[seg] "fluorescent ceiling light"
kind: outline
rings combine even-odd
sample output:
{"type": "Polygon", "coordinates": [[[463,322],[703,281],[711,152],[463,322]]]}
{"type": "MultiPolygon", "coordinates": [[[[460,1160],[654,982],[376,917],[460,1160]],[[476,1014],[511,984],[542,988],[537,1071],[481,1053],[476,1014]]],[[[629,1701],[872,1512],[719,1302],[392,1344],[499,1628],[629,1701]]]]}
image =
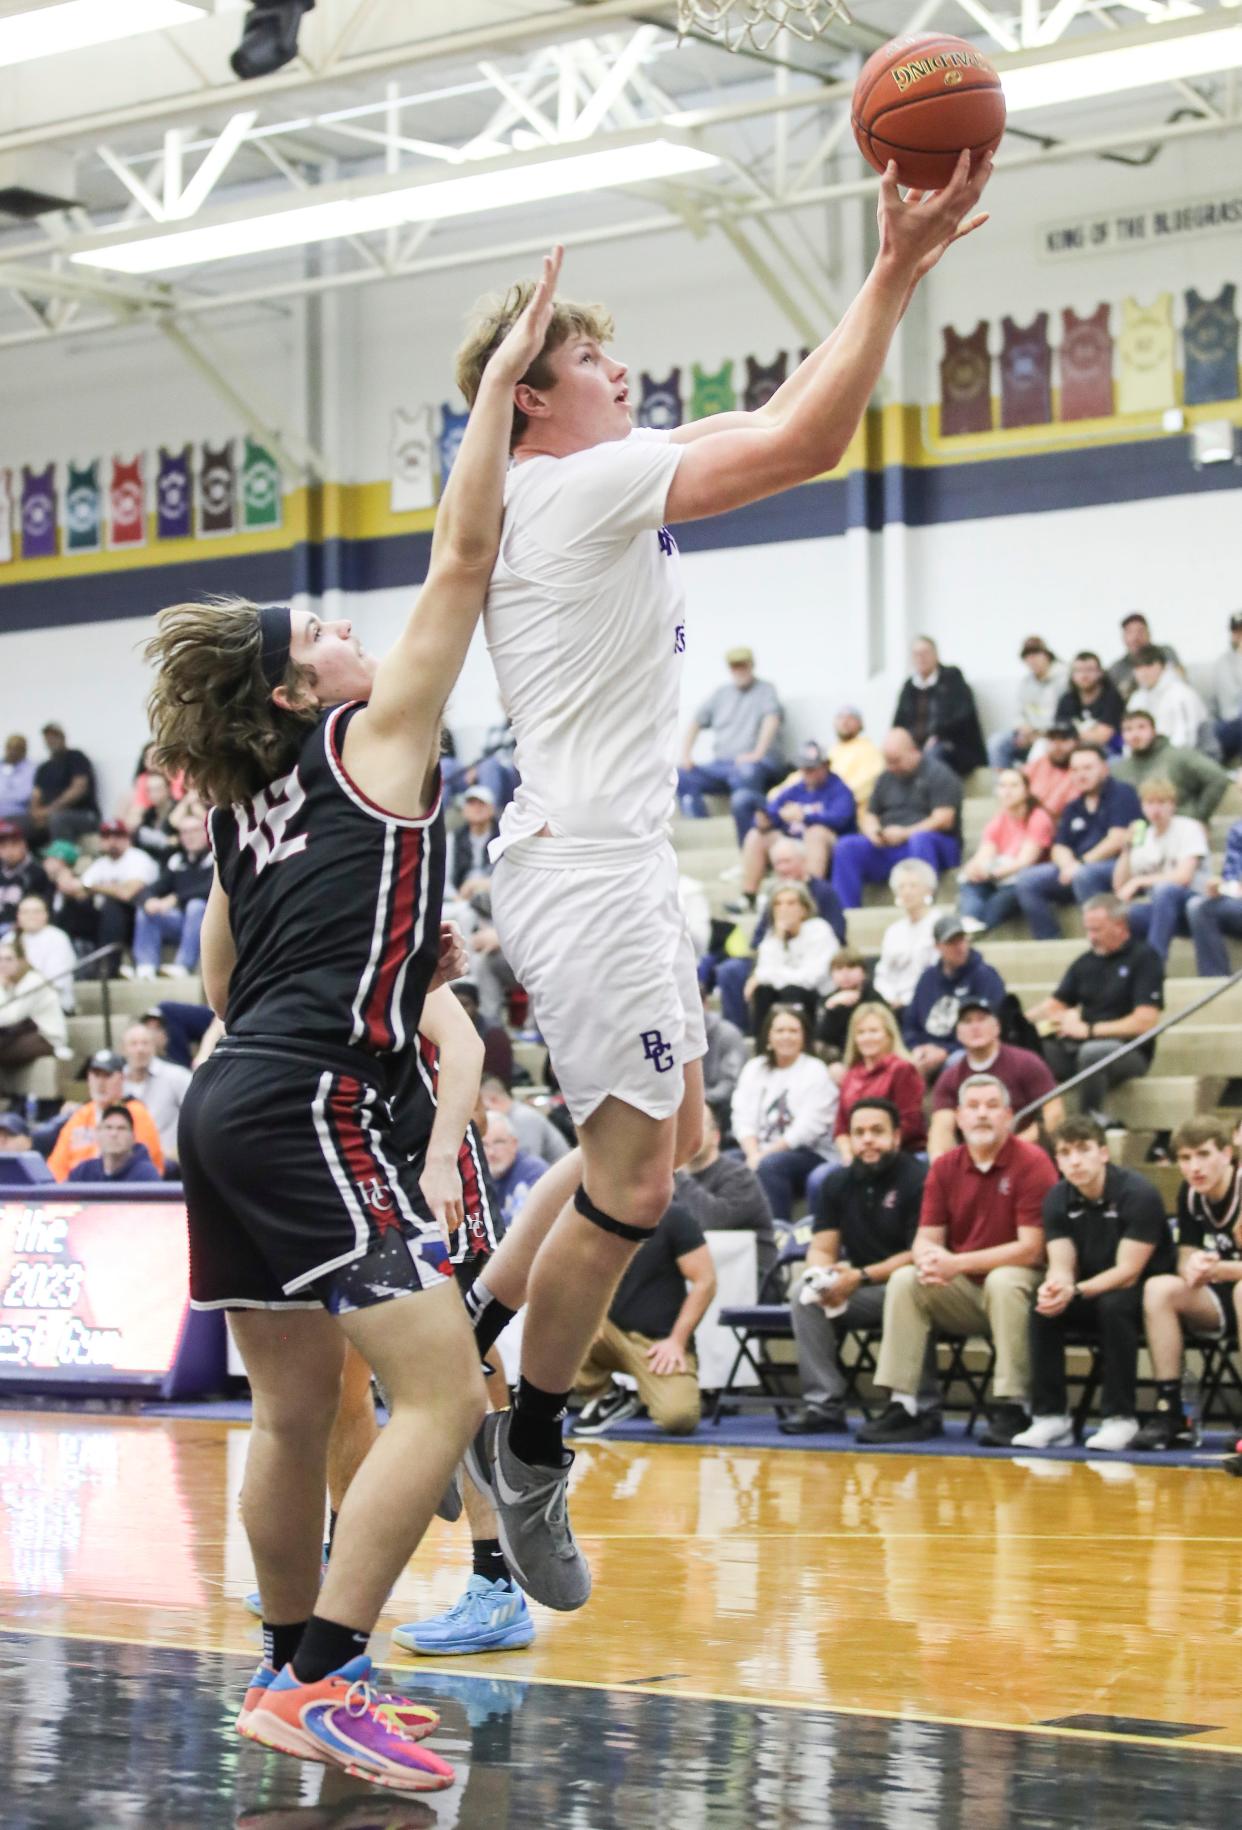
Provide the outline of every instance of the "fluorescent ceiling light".
{"type": "Polygon", "coordinates": [[[346,195],[312,204],[296,203],[279,209],[181,231],[151,234],[73,253],[75,263],[128,273],[145,273],[256,254],[351,235],[365,234],[398,225],[447,219],[705,170],[718,164],[716,156],[691,145],[666,139],[654,139],[571,156],[501,166],[463,176],[346,195]]]}
{"type": "Polygon", "coordinates": [[[1001,71],[1008,111],[1014,112],[1109,95],[1242,67],[1242,26],[1227,25],[1214,30],[1167,36],[1159,40],[1044,61],[1001,71]]]}
{"type": "Polygon", "coordinates": [[[0,18],[0,68],[199,20],[205,16],[203,4],[191,4],[184,0],[63,0],[63,3],[0,18]]]}

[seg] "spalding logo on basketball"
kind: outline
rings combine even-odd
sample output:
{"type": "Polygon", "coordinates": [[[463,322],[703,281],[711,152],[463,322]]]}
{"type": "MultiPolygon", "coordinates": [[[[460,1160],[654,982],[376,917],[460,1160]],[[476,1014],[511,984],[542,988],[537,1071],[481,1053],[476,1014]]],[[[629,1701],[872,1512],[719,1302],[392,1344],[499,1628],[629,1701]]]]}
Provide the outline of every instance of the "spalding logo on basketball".
{"type": "Polygon", "coordinates": [[[918,189],[941,189],[950,181],[960,151],[969,149],[974,159],[996,149],[1004,133],[1006,110],[1001,78],[989,60],[966,41],[953,36],[931,33],[898,37],[875,53],[861,71],[852,100],[852,125],[857,143],[868,162],[881,173],[891,159],[896,162],[900,183],[918,189]]]}

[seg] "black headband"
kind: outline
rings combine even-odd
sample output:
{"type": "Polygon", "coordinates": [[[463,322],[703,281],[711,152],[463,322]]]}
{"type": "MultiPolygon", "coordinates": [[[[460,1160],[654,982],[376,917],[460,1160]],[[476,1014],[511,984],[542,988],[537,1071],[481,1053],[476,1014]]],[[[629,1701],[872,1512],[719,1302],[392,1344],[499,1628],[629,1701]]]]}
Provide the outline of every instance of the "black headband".
{"type": "Polygon", "coordinates": [[[287,606],[271,605],[260,608],[258,612],[261,635],[261,651],[260,662],[262,673],[269,688],[274,688],[283,681],[290,657],[291,643],[291,611],[287,606]]]}

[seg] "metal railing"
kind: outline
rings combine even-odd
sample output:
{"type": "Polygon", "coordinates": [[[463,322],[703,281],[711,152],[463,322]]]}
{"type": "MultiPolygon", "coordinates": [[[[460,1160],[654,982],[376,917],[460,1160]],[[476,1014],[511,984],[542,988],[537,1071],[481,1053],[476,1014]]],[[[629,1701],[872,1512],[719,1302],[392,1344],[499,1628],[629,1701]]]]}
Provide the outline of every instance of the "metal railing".
{"type": "MultiPolygon", "coordinates": [[[[76,960],[73,966],[51,975],[45,975],[34,969],[38,978],[49,987],[54,987],[66,980],[78,980],[88,968],[123,952],[121,943],[113,942],[100,947],[76,960]]],[[[98,979],[101,989],[101,1014],[104,1026],[105,1046],[109,1049],[113,1048],[111,999],[109,979],[106,974],[98,979]]]]}
{"type": "Polygon", "coordinates": [[[1242,968],[1214,983],[1210,989],[1180,1011],[1167,1016],[1146,1032],[1122,1042],[1112,1052],[1024,1106],[1014,1119],[1014,1131],[1019,1130],[1024,1122],[1054,1099],[1059,1098],[1107,1069],[1109,1065],[1141,1047],[1146,1047],[1228,991],[1242,982],[1242,968]]]}

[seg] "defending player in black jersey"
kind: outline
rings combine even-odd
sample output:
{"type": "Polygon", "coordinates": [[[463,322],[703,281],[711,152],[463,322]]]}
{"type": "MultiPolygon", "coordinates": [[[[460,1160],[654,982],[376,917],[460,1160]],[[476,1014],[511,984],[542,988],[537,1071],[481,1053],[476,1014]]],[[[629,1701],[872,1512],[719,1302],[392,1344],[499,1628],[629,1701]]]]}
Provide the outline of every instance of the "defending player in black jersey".
{"type": "Polygon", "coordinates": [[[402,1790],[438,1789],[452,1782],[452,1768],[418,1743],[436,1724],[435,1712],[373,1691],[365,1646],[390,1588],[419,1541],[486,1403],[475,1346],[459,1295],[441,1273],[448,1251],[445,1221],[461,1220],[461,1190],[443,1178],[428,1215],[393,1134],[393,1060],[415,1037],[424,997],[437,976],[444,849],[438,766],[441,715],[478,620],[499,537],[515,384],[543,343],[559,266],[559,250],[549,257],[534,300],[497,354],[498,385],[477,399],[438,517],[428,576],[397,647],[377,666],[344,623],[278,607],[179,605],[164,612],[147,655],[159,671],[148,709],[164,767],[184,769],[209,802],[217,870],[201,938],[204,987],[228,1032],[192,1086],[181,1114],[180,1155],[189,1216],[192,1301],[226,1309],[251,1384],[255,1415],[241,1504],[264,1607],[266,1658],[248,1691],[238,1727],[253,1740],[402,1790]],[[392,1418],[348,1489],[323,1590],[318,1589],[327,1443],[337,1405],[346,1338],[373,1368],[392,1401],[392,1418]]]}

